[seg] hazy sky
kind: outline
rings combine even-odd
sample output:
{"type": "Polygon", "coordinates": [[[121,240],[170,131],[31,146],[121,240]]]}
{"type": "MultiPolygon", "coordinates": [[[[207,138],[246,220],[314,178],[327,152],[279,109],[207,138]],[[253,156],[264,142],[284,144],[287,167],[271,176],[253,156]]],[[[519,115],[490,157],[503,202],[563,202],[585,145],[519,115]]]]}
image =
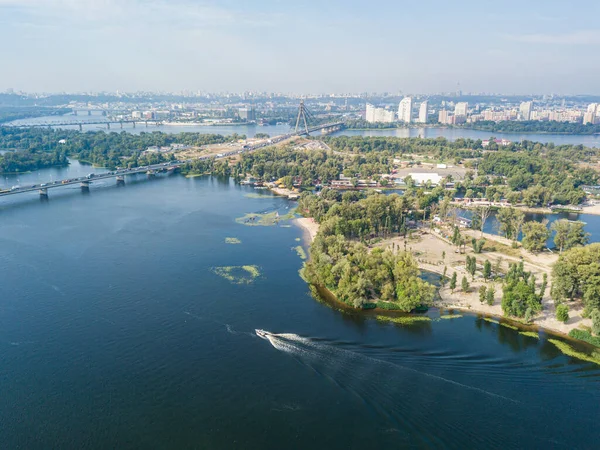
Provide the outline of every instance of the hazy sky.
{"type": "Polygon", "coordinates": [[[550,0],[409,0],[220,0],[0,0],[0,90],[11,88],[28,91],[169,90],[237,91],[254,90],[297,92],[381,92],[426,93],[456,90],[458,82],[463,92],[544,93],[600,93],[600,0],[580,0],[573,2],[550,0]]]}

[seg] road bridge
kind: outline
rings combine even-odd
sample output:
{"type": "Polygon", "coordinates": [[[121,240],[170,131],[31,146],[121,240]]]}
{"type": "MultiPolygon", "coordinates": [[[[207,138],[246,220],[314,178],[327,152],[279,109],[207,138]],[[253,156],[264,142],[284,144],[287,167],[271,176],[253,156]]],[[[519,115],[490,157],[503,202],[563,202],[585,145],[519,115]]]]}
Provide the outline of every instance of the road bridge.
{"type": "Polygon", "coordinates": [[[263,140],[252,145],[246,146],[242,149],[209,156],[202,156],[197,158],[180,161],[180,160],[151,165],[125,169],[119,169],[112,171],[99,174],[90,174],[87,176],[48,182],[23,186],[14,186],[9,189],[0,190],[0,197],[28,193],[37,191],[41,197],[48,197],[48,190],[67,186],[79,184],[82,189],[89,189],[90,185],[96,181],[114,178],[117,183],[124,183],[126,176],[143,173],[152,176],[158,173],[173,172],[181,168],[182,165],[199,160],[213,159],[218,160],[230,157],[238,154],[249,153],[271,146],[293,137],[307,135],[312,132],[321,131],[326,133],[338,130],[344,126],[344,122],[336,122],[318,125],[305,129],[263,140]]]}

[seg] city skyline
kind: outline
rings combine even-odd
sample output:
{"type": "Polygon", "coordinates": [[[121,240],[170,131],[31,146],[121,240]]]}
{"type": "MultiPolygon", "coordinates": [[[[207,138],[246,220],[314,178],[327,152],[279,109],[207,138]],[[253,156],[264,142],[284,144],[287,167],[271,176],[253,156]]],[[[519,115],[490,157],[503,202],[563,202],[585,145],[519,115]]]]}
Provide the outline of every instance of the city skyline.
{"type": "Polygon", "coordinates": [[[600,65],[593,55],[600,45],[600,28],[594,23],[600,4],[586,0],[579,4],[587,13],[574,17],[571,7],[563,2],[535,0],[526,4],[512,0],[494,6],[469,0],[453,4],[430,0],[418,4],[384,1],[377,8],[355,1],[332,0],[326,4],[310,0],[301,5],[272,0],[263,0],[248,4],[238,0],[221,1],[161,0],[120,2],[113,0],[0,0],[0,38],[9,44],[3,50],[4,71],[0,72],[0,91],[10,88],[31,92],[170,91],[258,91],[312,93],[374,92],[431,93],[456,91],[519,94],[600,94],[596,80],[600,65]],[[396,37],[399,17],[406,34],[415,38],[401,41],[396,37]]]}

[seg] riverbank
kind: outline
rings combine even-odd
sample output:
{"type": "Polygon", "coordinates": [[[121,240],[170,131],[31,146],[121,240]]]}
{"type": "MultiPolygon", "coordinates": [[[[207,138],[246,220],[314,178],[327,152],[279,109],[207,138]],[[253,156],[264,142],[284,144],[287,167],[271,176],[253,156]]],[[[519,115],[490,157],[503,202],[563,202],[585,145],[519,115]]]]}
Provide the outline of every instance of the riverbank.
{"type": "MultiPolygon", "coordinates": [[[[525,270],[532,272],[540,284],[545,273],[548,278],[548,285],[542,302],[543,308],[528,327],[532,326],[567,336],[571,330],[592,326],[591,320],[582,317],[583,305],[569,304],[569,319],[565,324],[556,319],[554,302],[550,296],[552,266],[557,259],[557,255],[548,253],[532,254],[521,249],[522,258],[496,252],[485,252],[481,254],[475,254],[468,248],[466,254],[455,253],[456,247],[437,233],[424,232],[414,239],[406,241],[406,247],[416,259],[421,270],[442,274],[445,266],[447,270],[446,275],[449,279],[455,271],[459,282],[466,275],[471,286],[469,292],[465,293],[458,288],[453,291],[448,286],[439,288],[439,297],[434,306],[443,309],[454,309],[506,319],[501,308],[502,283],[486,282],[483,278],[481,272],[484,260],[488,260],[495,266],[504,271],[508,270],[508,264],[523,261],[525,270]],[[481,285],[494,286],[496,294],[494,304],[480,303],[478,290],[481,285]],[[474,280],[465,268],[465,259],[467,254],[476,257],[478,264],[478,271],[474,280]]],[[[320,226],[311,218],[294,219],[295,224],[303,229],[307,244],[312,243],[320,226]]],[[[404,248],[404,238],[396,237],[378,243],[377,246],[393,249],[404,248]]],[[[505,243],[493,240],[499,237],[485,234],[489,246],[493,246],[495,242],[505,245],[505,243]]],[[[518,319],[510,319],[518,322],[518,319]]]]}
{"type": "Polygon", "coordinates": [[[319,228],[319,224],[314,221],[314,219],[302,217],[303,218],[298,218],[293,221],[296,225],[303,229],[306,240],[307,245],[310,245],[316,236],[318,232],[319,228]]]}

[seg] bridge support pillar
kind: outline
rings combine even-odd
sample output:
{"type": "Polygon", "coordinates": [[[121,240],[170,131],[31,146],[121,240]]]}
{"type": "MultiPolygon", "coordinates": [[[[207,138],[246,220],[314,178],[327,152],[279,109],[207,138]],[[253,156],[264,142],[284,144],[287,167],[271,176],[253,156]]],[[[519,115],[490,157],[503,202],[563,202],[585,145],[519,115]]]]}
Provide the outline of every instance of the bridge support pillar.
{"type": "Polygon", "coordinates": [[[120,128],[123,129],[123,123],[121,120],[120,124],[120,128]]]}
{"type": "Polygon", "coordinates": [[[89,190],[90,182],[88,181],[82,181],[80,186],[82,190],[89,190]]]}
{"type": "Polygon", "coordinates": [[[145,126],[148,127],[148,121],[145,121],[145,126]]]}
{"type": "Polygon", "coordinates": [[[136,122],[135,121],[131,122],[133,123],[133,128],[137,127],[136,126],[136,122]]]}
{"type": "Polygon", "coordinates": [[[88,110],[88,116],[89,116],[93,115],[91,114],[91,110],[88,110]]]}
{"type": "Polygon", "coordinates": [[[40,197],[48,197],[48,192],[47,188],[41,188],[43,189],[39,189],[39,193],[40,197]]]}
{"type": "Polygon", "coordinates": [[[125,183],[125,181],[124,176],[118,176],[117,175],[116,180],[117,185],[124,185],[125,183]]]}
{"type": "Polygon", "coordinates": [[[107,123],[107,129],[110,129],[110,123],[107,123]]]}
{"type": "Polygon", "coordinates": [[[82,131],[82,124],[79,124],[79,130],[82,131]]]}

